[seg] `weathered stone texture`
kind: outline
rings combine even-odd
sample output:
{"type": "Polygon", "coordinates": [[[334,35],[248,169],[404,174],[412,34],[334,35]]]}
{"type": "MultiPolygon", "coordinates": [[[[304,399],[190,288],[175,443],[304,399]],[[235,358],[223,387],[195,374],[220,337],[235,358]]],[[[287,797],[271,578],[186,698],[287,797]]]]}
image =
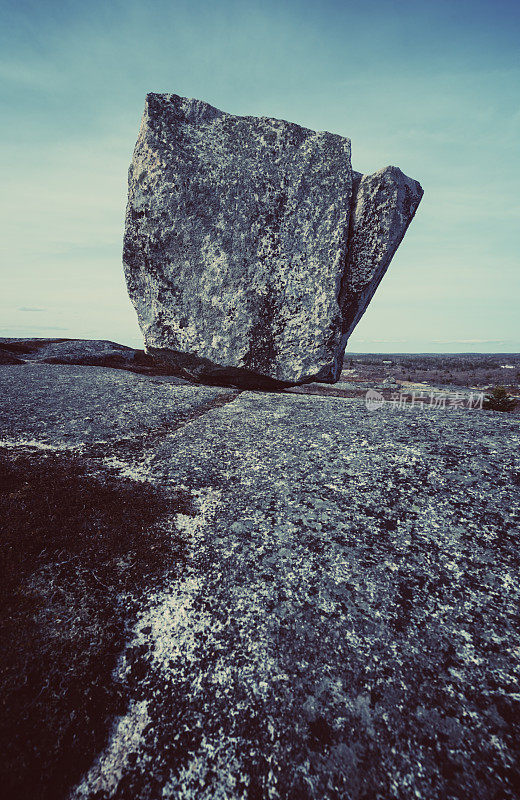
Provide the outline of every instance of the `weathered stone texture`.
{"type": "Polygon", "coordinates": [[[423,194],[423,190],[418,182],[408,177],[397,167],[389,166],[371,175],[353,174],[353,196],[347,266],[339,299],[344,319],[344,332],[348,337],[366,309],[389,265],[415,213],[423,194]]]}
{"type": "MultiPolygon", "coordinates": [[[[193,378],[291,384],[313,379],[337,380],[347,339],[339,297],[348,257],[350,210],[352,206],[352,176],[349,139],[326,132],[316,132],[282,120],[232,116],[202,102],[167,94],[149,94],[130,170],[124,246],[124,264],[129,293],[135,307],[148,351],[165,357],[193,378]]],[[[378,275],[392,247],[386,239],[399,242],[418,202],[405,220],[400,211],[389,215],[403,228],[388,233],[384,219],[382,257],[372,236],[369,247],[376,250],[378,275]]],[[[383,212],[388,212],[396,195],[392,186],[391,196],[383,201],[383,212]]],[[[363,257],[363,269],[366,273],[367,248],[356,245],[363,257]]],[[[378,194],[371,211],[377,215],[381,206],[378,194]]]]}
{"type": "MultiPolygon", "coordinates": [[[[71,720],[84,701],[94,712],[116,693],[120,700],[95,739],[89,726],[83,735],[97,757],[73,736],[36,758],[48,757],[53,769],[39,771],[38,795],[12,791],[4,796],[81,800],[252,800],[311,800],[447,800],[518,800],[520,721],[520,560],[519,417],[460,408],[383,407],[369,414],[362,400],[253,392],[233,393],[221,388],[173,385],[169,378],[153,378],[102,368],[38,364],[0,367],[0,437],[12,458],[29,454],[45,469],[41,454],[70,453],[101,479],[135,477],[144,492],[151,485],[166,498],[181,490],[192,498],[192,512],[169,513],[162,523],[171,536],[172,550],[162,582],[145,573],[134,596],[124,589],[117,607],[128,623],[120,652],[102,652],[92,669],[103,671],[106,658],[118,662],[85,690],[69,683],[31,684],[34,667],[29,657],[14,689],[26,699],[25,722],[35,723],[34,697],[43,691],[52,711],[57,701],[70,703],[71,720]],[[75,759],[78,763],[70,795],[51,793],[52,777],[75,759]],[[176,572],[174,543],[180,539],[187,545],[176,572]]],[[[17,588],[17,602],[49,645],[43,654],[69,652],[72,640],[90,648],[90,620],[58,602],[65,554],[56,550],[54,571],[41,566],[17,588]],[[52,600],[33,618],[37,587],[49,584],[52,579],[52,600]]],[[[92,560],[94,602],[102,604],[118,584],[108,583],[101,557],[92,560]]],[[[122,576],[133,562],[148,558],[157,542],[149,525],[145,525],[139,555],[120,560],[122,576]]],[[[15,631],[11,638],[23,657],[29,643],[15,631]]],[[[72,581],[84,593],[84,574],[74,566],[72,581]]],[[[9,733],[23,755],[29,744],[9,733]]],[[[113,624],[114,610],[107,608],[107,624],[113,624]]],[[[7,484],[3,503],[15,493],[7,484]]],[[[1,648],[0,665],[4,669],[6,648],[1,648]]]]}

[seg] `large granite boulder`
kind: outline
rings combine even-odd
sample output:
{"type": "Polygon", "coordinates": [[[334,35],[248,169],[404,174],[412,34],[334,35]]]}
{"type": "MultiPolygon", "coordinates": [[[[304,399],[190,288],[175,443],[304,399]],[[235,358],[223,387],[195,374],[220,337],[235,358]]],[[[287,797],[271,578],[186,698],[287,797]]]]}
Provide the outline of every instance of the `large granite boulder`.
{"type": "Polygon", "coordinates": [[[233,116],[202,102],[173,95],[149,93],[130,170],[124,245],[125,272],[130,297],[135,306],[147,349],[195,379],[236,382],[241,384],[288,385],[314,380],[333,381],[339,378],[347,337],[353,326],[346,321],[353,317],[352,302],[366,306],[414,214],[423,190],[394,167],[362,180],[352,173],[349,139],[326,132],[316,132],[282,120],[233,116]]]}

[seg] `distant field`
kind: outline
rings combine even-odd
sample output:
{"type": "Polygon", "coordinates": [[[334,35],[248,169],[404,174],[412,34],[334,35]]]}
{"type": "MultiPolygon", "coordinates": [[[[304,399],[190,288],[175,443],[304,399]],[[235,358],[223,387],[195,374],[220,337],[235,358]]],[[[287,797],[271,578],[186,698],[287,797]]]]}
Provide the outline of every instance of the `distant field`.
{"type": "Polygon", "coordinates": [[[456,386],[489,388],[500,385],[516,390],[520,383],[520,354],[464,354],[349,354],[347,351],[344,363],[344,372],[354,368],[356,375],[366,380],[377,380],[392,377],[399,381],[422,382],[438,386],[456,386]]]}

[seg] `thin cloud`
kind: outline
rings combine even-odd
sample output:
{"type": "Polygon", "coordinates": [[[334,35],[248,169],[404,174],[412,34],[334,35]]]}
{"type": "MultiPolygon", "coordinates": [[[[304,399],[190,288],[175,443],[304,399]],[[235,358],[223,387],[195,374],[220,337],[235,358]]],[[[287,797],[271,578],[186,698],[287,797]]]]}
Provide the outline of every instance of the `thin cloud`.
{"type": "Polygon", "coordinates": [[[0,332],[8,334],[16,331],[19,332],[23,332],[24,335],[29,336],[33,334],[27,331],[66,331],[70,329],[63,327],[57,326],[35,325],[31,325],[30,328],[26,325],[12,325],[12,326],[0,328],[0,332]]]}

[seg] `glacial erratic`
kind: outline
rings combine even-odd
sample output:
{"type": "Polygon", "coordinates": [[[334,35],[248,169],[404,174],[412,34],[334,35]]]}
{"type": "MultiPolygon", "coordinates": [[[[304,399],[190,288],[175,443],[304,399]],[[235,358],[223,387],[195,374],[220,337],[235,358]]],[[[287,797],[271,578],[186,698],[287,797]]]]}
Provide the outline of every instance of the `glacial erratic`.
{"type": "Polygon", "coordinates": [[[147,350],[194,380],[277,387],[317,380],[332,382],[338,379],[348,336],[365,309],[419,204],[422,187],[393,166],[367,177],[352,172],[349,139],[328,132],[316,132],[282,120],[230,115],[200,101],[169,94],[148,94],[130,170],[124,244],[124,265],[129,294],[135,307],[147,350]]]}

